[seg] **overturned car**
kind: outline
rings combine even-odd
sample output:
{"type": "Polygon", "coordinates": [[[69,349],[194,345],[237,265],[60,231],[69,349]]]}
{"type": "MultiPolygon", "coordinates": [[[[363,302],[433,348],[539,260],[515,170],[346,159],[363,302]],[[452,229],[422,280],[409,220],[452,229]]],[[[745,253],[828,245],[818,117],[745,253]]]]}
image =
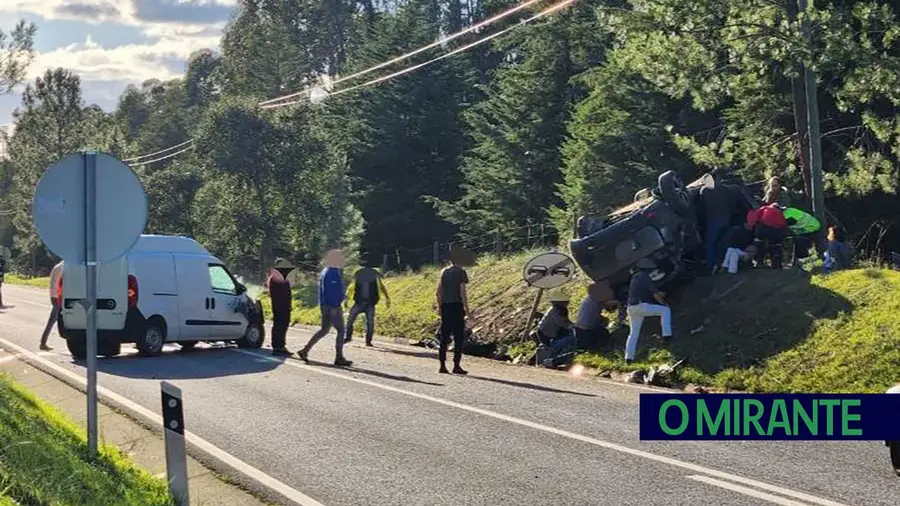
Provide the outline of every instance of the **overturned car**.
{"type": "MultiPolygon", "coordinates": [[[[650,277],[661,286],[666,286],[674,281],[690,275],[702,257],[705,215],[699,195],[703,187],[712,184],[712,176],[707,174],[686,186],[673,170],[659,175],[657,187],[640,190],[635,194],[634,202],[605,216],[583,216],[578,220],[576,237],[568,244],[573,257],[583,271],[594,281],[608,283],[615,297],[621,300],[626,296],[632,268],[639,260],[648,259],[657,266],[650,277]]],[[[731,191],[736,208],[732,215],[736,219],[745,216],[748,211],[759,206],[759,201],[753,195],[759,184],[747,185],[737,178],[722,177],[720,183],[731,191]]]]}

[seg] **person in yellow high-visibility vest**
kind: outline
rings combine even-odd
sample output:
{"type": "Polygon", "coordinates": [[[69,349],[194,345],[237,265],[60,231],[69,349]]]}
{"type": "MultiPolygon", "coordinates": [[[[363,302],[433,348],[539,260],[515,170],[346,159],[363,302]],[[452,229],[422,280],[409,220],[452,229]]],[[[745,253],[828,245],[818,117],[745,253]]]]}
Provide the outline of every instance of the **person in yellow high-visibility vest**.
{"type": "Polygon", "coordinates": [[[821,227],[819,220],[810,214],[793,207],[787,207],[784,211],[784,216],[794,240],[794,266],[800,266],[798,261],[808,257],[809,250],[814,241],[814,235],[820,231],[821,227]]]}

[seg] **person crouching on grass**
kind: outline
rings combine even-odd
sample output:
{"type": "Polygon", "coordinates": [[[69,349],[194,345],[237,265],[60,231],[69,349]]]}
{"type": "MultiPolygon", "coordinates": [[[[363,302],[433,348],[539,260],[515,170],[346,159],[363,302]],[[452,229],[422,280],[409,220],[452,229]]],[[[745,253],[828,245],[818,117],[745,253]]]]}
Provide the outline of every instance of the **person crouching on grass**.
{"type": "Polygon", "coordinates": [[[627,305],[627,312],[629,320],[630,330],[626,345],[625,355],[626,363],[632,363],[635,358],[642,325],[645,318],[649,316],[656,316],[661,318],[663,340],[667,341],[672,337],[671,318],[671,310],[665,300],[665,294],[656,287],[649,274],[656,266],[647,259],[642,259],[637,262],[629,287],[627,305]]]}

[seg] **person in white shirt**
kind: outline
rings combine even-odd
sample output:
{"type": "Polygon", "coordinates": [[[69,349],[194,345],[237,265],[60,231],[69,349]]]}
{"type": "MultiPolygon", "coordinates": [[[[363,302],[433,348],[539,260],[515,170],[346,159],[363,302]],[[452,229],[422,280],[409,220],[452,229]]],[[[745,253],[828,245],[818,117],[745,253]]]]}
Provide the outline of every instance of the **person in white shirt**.
{"type": "Polygon", "coordinates": [[[60,298],[62,294],[57,292],[63,268],[63,262],[59,262],[53,268],[51,272],[49,290],[50,294],[51,308],[50,314],[41,338],[40,349],[44,351],[49,351],[53,349],[46,344],[52,328],[57,321],[61,307],[62,301],[60,298]]]}

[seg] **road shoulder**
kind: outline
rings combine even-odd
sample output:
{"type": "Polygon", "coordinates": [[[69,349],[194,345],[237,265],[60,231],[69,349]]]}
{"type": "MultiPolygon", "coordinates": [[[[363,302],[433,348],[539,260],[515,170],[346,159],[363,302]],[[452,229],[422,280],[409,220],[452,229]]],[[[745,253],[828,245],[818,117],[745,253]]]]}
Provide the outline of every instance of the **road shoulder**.
{"type": "MultiPolygon", "coordinates": [[[[151,430],[122,413],[102,403],[98,409],[100,438],[102,442],[117,447],[136,464],[158,477],[165,478],[166,469],[164,443],[161,433],[151,430]]],[[[29,390],[36,396],[63,413],[77,425],[84,427],[87,416],[86,396],[82,391],[22,360],[20,356],[3,349],[0,353],[0,370],[29,390]]],[[[224,480],[216,473],[192,457],[188,457],[189,486],[192,504],[199,505],[227,504],[231,506],[262,506],[268,504],[235,485],[224,480]]]]}

